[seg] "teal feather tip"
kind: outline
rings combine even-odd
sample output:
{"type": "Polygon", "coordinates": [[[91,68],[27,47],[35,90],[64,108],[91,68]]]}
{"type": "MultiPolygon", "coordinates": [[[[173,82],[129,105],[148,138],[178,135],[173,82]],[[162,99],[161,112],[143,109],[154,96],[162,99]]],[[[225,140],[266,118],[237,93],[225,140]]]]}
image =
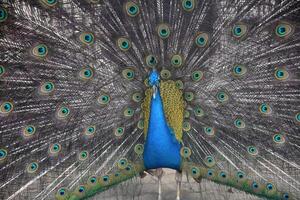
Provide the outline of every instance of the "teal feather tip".
{"type": "Polygon", "coordinates": [[[5,102],[2,102],[0,105],[0,114],[6,115],[12,112],[14,108],[14,106],[12,102],[8,102],[9,101],[5,102]]]}
{"type": "Polygon", "coordinates": [[[39,168],[39,164],[36,162],[31,162],[33,163],[29,163],[26,168],[27,172],[31,174],[31,173],[35,173],[38,169],[39,168]]]}
{"type": "Polygon", "coordinates": [[[8,13],[6,9],[2,7],[0,7],[0,23],[6,21],[8,17],[8,13]]]}
{"type": "Polygon", "coordinates": [[[182,0],[182,6],[184,10],[190,12],[194,10],[195,6],[195,0],[182,0]]]}
{"type": "Polygon", "coordinates": [[[56,6],[58,4],[58,0],[39,0],[42,5],[48,8],[50,8],[56,6]]]}
{"type": "Polygon", "coordinates": [[[1,65],[0,66],[0,77],[5,74],[5,67],[1,65]]]}
{"type": "Polygon", "coordinates": [[[93,33],[87,32],[83,32],[80,36],[79,38],[82,43],[86,45],[92,45],[94,42],[95,41],[95,37],[93,33]]]}
{"type": "Polygon", "coordinates": [[[295,115],[295,119],[299,124],[300,120],[300,112],[295,115]]]}
{"type": "Polygon", "coordinates": [[[38,58],[45,58],[48,54],[48,47],[44,44],[39,44],[35,46],[32,50],[33,55],[38,58]]]}
{"type": "Polygon", "coordinates": [[[0,161],[3,161],[7,156],[7,150],[3,149],[0,149],[0,161]]]}
{"type": "Polygon", "coordinates": [[[195,41],[196,45],[199,47],[206,47],[208,45],[209,41],[209,36],[208,34],[203,32],[204,33],[199,33],[196,38],[195,41]]]}
{"type": "Polygon", "coordinates": [[[138,15],[140,11],[139,7],[136,3],[132,2],[127,2],[125,5],[125,9],[128,16],[133,17],[137,16],[138,15]]]}
{"type": "Polygon", "coordinates": [[[276,27],[275,30],[276,35],[281,38],[285,38],[289,37],[293,34],[294,30],[294,25],[293,27],[290,23],[284,22],[279,23],[276,27]]]}
{"type": "Polygon", "coordinates": [[[24,127],[23,130],[23,136],[25,137],[29,137],[33,136],[36,132],[36,127],[32,125],[28,125],[24,127]]]}

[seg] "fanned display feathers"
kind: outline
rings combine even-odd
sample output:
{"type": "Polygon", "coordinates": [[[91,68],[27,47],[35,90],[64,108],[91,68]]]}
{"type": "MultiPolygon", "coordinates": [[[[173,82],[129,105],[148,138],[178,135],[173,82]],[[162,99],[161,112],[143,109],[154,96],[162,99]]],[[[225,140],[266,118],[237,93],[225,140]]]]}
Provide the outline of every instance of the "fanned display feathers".
{"type": "Polygon", "coordinates": [[[295,0],[98,0],[1,0],[0,6],[0,199],[41,199],[78,200],[93,197],[102,198],[103,191],[119,187],[125,183],[138,185],[147,170],[166,167],[174,169],[201,183],[202,179],[214,182],[213,186],[224,185],[240,190],[239,199],[250,199],[253,195],[265,199],[283,200],[300,199],[300,2],[295,0]]]}

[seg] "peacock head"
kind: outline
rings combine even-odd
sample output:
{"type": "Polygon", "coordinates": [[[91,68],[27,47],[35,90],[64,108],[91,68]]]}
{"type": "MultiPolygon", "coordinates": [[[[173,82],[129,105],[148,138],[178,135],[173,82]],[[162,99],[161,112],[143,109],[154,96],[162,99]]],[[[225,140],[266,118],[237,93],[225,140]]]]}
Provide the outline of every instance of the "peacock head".
{"type": "Polygon", "coordinates": [[[153,69],[150,74],[149,77],[149,84],[151,87],[156,86],[158,87],[160,78],[159,76],[159,72],[158,74],[157,70],[153,69]]]}

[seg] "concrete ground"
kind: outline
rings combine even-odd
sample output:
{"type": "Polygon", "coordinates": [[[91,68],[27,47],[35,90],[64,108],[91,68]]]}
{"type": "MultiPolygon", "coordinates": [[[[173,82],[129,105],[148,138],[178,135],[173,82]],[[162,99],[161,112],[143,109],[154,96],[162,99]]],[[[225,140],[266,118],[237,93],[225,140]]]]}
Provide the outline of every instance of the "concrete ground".
{"type": "MultiPolygon", "coordinates": [[[[259,200],[260,198],[255,197],[236,190],[228,187],[219,185],[206,180],[202,180],[200,184],[189,178],[189,181],[185,175],[182,180],[181,200],[259,200]]],[[[118,186],[96,196],[91,199],[95,200],[97,199],[110,200],[157,200],[158,194],[158,181],[156,177],[149,175],[147,175],[144,179],[138,178],[124,183],[118,186]]],[[[168,169],[164,169],[164,175],[162,179],[162,200],[176,200],[176,188],[175,171],[168,169]]]]}

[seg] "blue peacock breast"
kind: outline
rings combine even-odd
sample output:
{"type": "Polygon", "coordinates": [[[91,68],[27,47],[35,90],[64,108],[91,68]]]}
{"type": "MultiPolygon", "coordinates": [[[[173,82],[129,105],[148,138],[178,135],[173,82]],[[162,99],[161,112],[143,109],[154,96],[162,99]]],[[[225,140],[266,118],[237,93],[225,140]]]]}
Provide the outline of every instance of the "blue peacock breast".
{"type": "Polygon", "coordinates": [[[166,168],[170,168],[180,170],[181,160],[180,152],[181,146],[180,142],[177,140],[173,131],[169,126],[166,119],[162,100],[159,89],[158,87],[154,92],[155,94],[152,96],[150,106],[150,113],[147,133],[145,145],[143,158],[144,160],[144,164],[146,169],[166,168]]]}

